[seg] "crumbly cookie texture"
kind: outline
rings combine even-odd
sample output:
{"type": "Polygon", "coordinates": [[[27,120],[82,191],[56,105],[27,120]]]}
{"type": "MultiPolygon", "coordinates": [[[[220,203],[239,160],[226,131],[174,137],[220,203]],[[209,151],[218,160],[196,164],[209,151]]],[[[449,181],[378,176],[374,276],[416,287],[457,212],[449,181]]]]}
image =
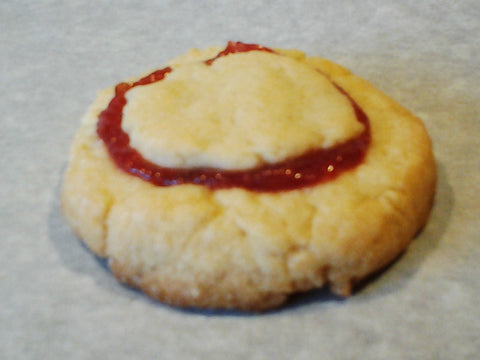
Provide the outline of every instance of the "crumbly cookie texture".
{"type": "Polygon", "coordinates": [[[173,305],[213,308],[231,308],[260,311],[282,305],[292,293],[328,286],[335,294],[349,296],[355,283],[385,266],[405,250],[412,239],[427,220],[434,194],[436,173],[430,140],[421,121],[367,82],[328,60],[305,56],[299,51],[277,50],[282,56],[256,52],[227,56],[210,68],[199,62],[216,55],[218,47],[204,50],[194,50],[170,63],[178,67],[178,75],[167,81],[132,90],[128,97],[124,126],[136,148],[160,165],[177,166],[207,165],[227,168],[246,167],[281,159],[314,147],[327,146],[356,135],[361,129],[354,119],[347,101],[335,91],[328,78],[345,90],[369,117],[372,140],[364,162],[332,181],[296,190],[273,193],[254,192],[241,189],[211,190],[202,186],[188,185],[157,187],[125,173],[115,166],[96,132],[97,117],[113,96],[114,90],[108,89],[100,93],[87,112],[73,142],[62,191],[62,206],[66,217],[77,234],[96,255],[108,258],[112,271],[121,281],[140,288],[152,297],[173,305]],[[225,100],[214,101],[223,94],[215,85],[217,80],[226,88],[225,100]],[[296,94],[286,93],[289,99],[280,99],[286,89],[284,81],[289,83],[296,94]],[[278,129],[263,112],[282,122],[278,129]],[[206,72],[215,72],[214,82],[208,84],[206,72]],[[275,87],[268,95],[261,95],[265,85],[269,90],[273,83],[275,87]],[[182,126],[185,116],[192,129],[182,126]],[[213,92],[205,95],[203,86],[208,86],[213,92]],[[301,114],[297,138],[297,113],[301,114]],[[274,61],[270,69],[268,58],[281,58],[274,61]],[[245,105],[246,109],[237,109],[236,103],[245,105]],[[263,76],[269,79],[267,85],[261,82],[263,76]],[[321,112],[316,124],[314,112],[321,112]],[[239,84],[229,84],[236,78],[239,84]],[[255,83],[250,94],[250,82],[255,83]],[[322,116],[336,116],[334,120],[322,116]]]}
{"type": "Polygon", "coordinates": [[[304,61],[286,56],[280,56],[262,51],[250,51],[220,58],[210,65],[200,61],[173,65],[174,71],[161,81],[132,89],[127,95],[128,101],[124,111],[123,128],[129,134],[132,145],[148,159],[165,166],[180,167],[195,167],[202,166],[229,169],[242,169],[281,161],[289,157],[299,155],[312,148],[328,147],[346,140],[360,133],[363,127],[358,121],[348,99],[340,93],[327,77],[304,61]]]}

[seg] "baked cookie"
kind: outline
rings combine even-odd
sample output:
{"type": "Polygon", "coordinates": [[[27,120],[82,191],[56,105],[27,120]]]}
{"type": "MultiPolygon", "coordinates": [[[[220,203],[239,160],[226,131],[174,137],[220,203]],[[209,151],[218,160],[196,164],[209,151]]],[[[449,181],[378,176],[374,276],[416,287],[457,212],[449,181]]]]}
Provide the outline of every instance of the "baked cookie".
{"type": "Polygon", "coordinates": [[[264,310],[283,304],[290,294],[328,285],[336,295],[349,296],[356,282],[385,266],[403,252],[427,219],[434,195],[436,171],[430,140],[421,121],[371,85],[340,66],[322,58],[308,57],[296,50],[269,49],[261,46],[230,42],[226,48],[214,47],[203,50],[193,50],[169,63],[166,67],[101,92],[86,114],[73,142],[62,190],[62,205],[65,216],[77,234],[96,255],[107,258],[114,275],[123,282],[139,288],[155,299],[178,306],[264,310]]]}

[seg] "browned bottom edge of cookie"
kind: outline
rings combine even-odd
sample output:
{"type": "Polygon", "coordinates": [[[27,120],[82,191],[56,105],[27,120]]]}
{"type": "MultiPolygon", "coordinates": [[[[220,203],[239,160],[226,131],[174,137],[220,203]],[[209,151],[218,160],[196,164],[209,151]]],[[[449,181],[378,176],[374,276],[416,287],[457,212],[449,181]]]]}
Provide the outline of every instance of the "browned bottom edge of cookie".
{"type": "MultiPolygon", "coordinates": [[[[328,280],[328,269],[325,270],[319,279],[315,283],[298,285],[294,284],[288,291],[262,291],[247,285],[238,285],[234,288],[228,285],[224,286],[217,283],[215,289],[209,287],[213,284],[193,285],[189,282],[160,280],[144,274],[140,274],[114,260],[110,260],[109,265],[112,272],[119,281],[127,286],[140,290],[151,298],[165,304],[184,309],[213,310],[226,310],[259,313],[270,311],[288,305],[290,301],[296,301],[304,294],[320,290],[339,300],[351,296],[358,288],[363,286],[373,274],[361,279],[338,279],[335,284],[328,280]]],[[[376,273],[382,272],[381,268],[376,273]]]]}

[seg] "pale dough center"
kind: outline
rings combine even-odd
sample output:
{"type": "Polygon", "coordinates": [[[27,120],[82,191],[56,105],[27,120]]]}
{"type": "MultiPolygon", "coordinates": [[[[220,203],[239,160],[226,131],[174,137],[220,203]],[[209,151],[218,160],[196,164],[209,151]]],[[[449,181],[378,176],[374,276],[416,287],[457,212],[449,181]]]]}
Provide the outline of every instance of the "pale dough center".
{"type": "Polygon", "coordinates": [[[145,158],[162,166],[175,167],[213,167],[227,169],[242,169],[280,161],[316,148],[327,147],[343,142],[359,134],[364,127],[357,120],[350,102],[324,75],[301,60],[286,56],[257,51],[252,51],[219,58],[210,67],[201,61],[178,63],[163,80],[149,85],[135,87],[127,93],[127,104],[124,109],[122,128],[130,135],[131,143],[145,158]]]}

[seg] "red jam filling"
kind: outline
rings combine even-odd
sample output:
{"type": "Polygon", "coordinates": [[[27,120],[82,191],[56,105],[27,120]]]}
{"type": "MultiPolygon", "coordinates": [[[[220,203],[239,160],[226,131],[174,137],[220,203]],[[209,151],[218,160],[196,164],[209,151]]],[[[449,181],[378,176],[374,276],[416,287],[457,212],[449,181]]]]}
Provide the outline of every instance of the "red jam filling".
{"type": "MultiPolygon", "coordinates": [[[[133,83],[119,83],[115,89],[115,95],[105,110],[100,113],[97,128],[97,134],[103,140],[111,157],[118,167],[128,173],[136,176],[156,186],[167,186],[183,184],[196,184],[205,186],[212,189],[221,189],[237,187],[253,191],[274,192],[298,189],[334,179],[344,172],[357,166],[363,161],[370,142],[370,129],[367,116],[349,95],[337,85],[334,84],[341,93],[348,98],[355,112],[358,121],[364,125],[364,129],[361,134],[343,143],[331,147],[311,150],[299,156],[293,157],[277,163],[269,164],[245,170],[226,170],[206,167],[190,168],[180,168],[162,167],[145,159],[138,151],[130,146],[130,140],[128,134],[124,132],[121,125],[123,113],[123,109],[127,102],[125,95],[127,91],[135,87],[149,84],[162,80],[169,72],[174,71],[169,67],[156,71],[145,77],[133,83]]],[[[227,47],[215,57],[204,62],[209,66],[218,58],[239,52],[260,51],[274,52],[273,50],[254,44],[246,44],[238,42],[229,42],[227,47]]]]}

